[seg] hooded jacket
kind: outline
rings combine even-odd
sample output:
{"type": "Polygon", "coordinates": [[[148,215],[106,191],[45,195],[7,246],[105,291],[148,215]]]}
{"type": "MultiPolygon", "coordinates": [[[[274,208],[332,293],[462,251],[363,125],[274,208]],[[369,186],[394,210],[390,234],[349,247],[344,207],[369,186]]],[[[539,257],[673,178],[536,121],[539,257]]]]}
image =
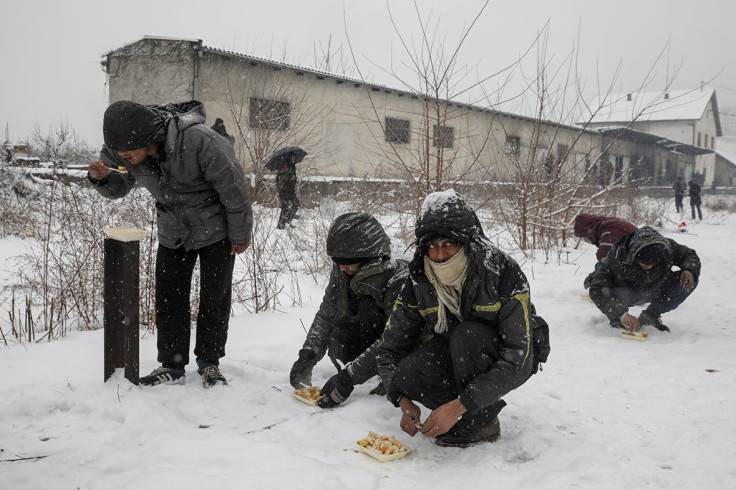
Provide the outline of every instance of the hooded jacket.
{"type": "Polygon", "coordinates": [[[101,195],[111,199],[124,198],[137,183],[147,189],[156,200],[159,244],[171,248],[183,247],[187,250],[198,249],[227,238],[233,244],[242,245],[251,242],[252,213],[248,186],[242,169],[235,156],[233,147],[204,124],[205,116],[204,106],[198,100],[185,103],[150,106],[166,116],[166,138],[163,144],[164,158],[160,165],[145,161],[137,165],[131,164],[106,145],[100,153],[101,160],[110,168],[126,167],[127,174],[114,171],[105,179],[98,181],[90,178],[101,195]]]}
{"type": "MultiPolygon", "coordinates": [[[[407,274],[407,262],[403,260],[391,260],[390,240],[380,223],[369,213],[347,213],[338,217],[333,223],[328,233],[326,246],[328,256],[353,259],[357,262],[364,261],[355,275],[351,276],[341,271],[338,264],[333,264],[328,285],[320,306],[307,335],[303,348],[313,351],[316,355],[315,363],[320,360],[326,353],[333,330],[358,321],[358,317],[350,312],[351,295],[353,300],[368,298],[372,299],[378,307],[383,309],[387,320],[390,315],[407,274]]],[[[348,365],[348,373],[355,384],[360,384],[378,374],[375,359],[378,341],[348,365]]]]}
{"type": "Polygon", "coordinates": [[[689,248],[663,236],[650,226],[644,226],[634,233],[626,235],[616,242],[607,256],[602,260],[601,265],[594,273],[589,291],[590,298],[603,313],[611,320],[617,320],[629,309],[613,295],[613,288],[624,287],[630,288],[644,297],[652,296],[654,292],[658,291],[670,272],[673,265],[691,272],[697,282],[699,277],[701,264],[697,253],[689,248]],[[663,246],[663,254],[660,262],[650,269],[646,270],[640,267],[635,257],[643,247],[656,244],[663,246]]]}
{"type": "Polygon", "coordinates": [[[592,244],[598,247],[596,255],[597,260],[600,261],[607,255],[612,245],[621,237],[627,234],[635,232],[638,228],[627,221],[619,218],[593,215],[582,213],[575,217],[574,226],[574,233],[577,237],[590,239],[592,244]]]}
{"type": "Polygon", "coordinates": [[[484,238],[476,215],[453,190],[429,195],[423,206],[415,228],[418,246],[409,268],[409,274],[381,342],[377,358],[378,369],[391,401],[397,404],[399,397],[393,386],[393,377],[401,360],[410,354],[419,344],[436,335],[449,340],[450,335],[460,320],[448,313],[448,331],[442,334],[435,333],[439,304],[435,288],[430,283],[424,271],[424,260],[429,242],[438,235],[457,239],[463,243],[469,260],[468,275],[461,294],[462,319],[482,322],[498,332],[500,341],[498,348],[500,358],[490,369],[471,380],[459,396],[463,405],[472,412],[492,404],[525,382],[532,372],[533,354],[532,346],[535,323],[528,282],[518,263],[484,238]]]}

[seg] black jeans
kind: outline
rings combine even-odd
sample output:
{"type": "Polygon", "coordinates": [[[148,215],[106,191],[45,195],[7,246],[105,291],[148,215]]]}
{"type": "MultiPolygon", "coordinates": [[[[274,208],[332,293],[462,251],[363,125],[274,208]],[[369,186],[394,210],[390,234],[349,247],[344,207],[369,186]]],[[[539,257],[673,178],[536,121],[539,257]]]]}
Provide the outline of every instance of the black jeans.
{"type": "Polygon", "coordinates": [[[498,349],[499,342],[497,330],[490,326],[479,322],[467,321],[459,324],[452,331],[449,342],[438,336],[421,345],[414,351],[400,362],[394,378],[395,386],[400,393],[432,410],[457,398],[471,380],[483,372],[488,371],[499,358],[498,349]]]}
{"type": "Polygon", "coordinates": [[[200,260],[200,299],[197,317],[196,342],[194,352],[197,359],[214,364],[219,364],[219,359],[225,355],[225,351],[231,303],[232,278],[235,255],[231,255],[231,245],[228,239],[221,241],[197,250],[186,251],[182,248],[172,249],[159,245],[157,254],[156,273],[156,324],[158,331],[158,360],[164,367],[183,368],[189,361],[191,318],[190,289],[193,272],[197,258],[200,260]]]}
{"type": "Polygon", "coordinates": [[[337,369],[341,370],[340,363],[345,364],[353,361],[374,343],[382,333],[387,320],[383,309],[377,306],[373,298],[366,297],[361,299],[358,304],[357,321],[351,323],[339,324],[332,329],[328,347],[328,356],[337,369]]]}
{"type": "Polygon", "coordinates": [[[282,229],[293,220],[300,206],[300,201],[296,195],[286,194],[279,194],[279,198],[281,206],[281,210],[277,227],[282,229]]]}

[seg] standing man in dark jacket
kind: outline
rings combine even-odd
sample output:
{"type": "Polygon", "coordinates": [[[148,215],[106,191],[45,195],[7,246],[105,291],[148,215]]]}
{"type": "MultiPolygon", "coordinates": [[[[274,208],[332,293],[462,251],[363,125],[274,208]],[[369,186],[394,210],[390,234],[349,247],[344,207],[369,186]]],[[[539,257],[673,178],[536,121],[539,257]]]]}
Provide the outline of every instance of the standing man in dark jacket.
{"type": "Polygon", "coordinates": [[[534,314],[528,282],[518,264],[484,237],[475,213],[453,190],[429,194],[423,204],[415,227],[417,249],[409,267],[409,275],[381,341],[377,358],[378,369],[391,402],[402,410],[400,428],[412,436],[419,432],[443,446],[465,447],[479,442],[495,440],[501,434],[497,414],[506,405],[503,396],[522,385],[536,369],[535,362],[545,362],[550,346],[541,335],[546,323],[534,314]],[[414,400],[433,410],[423,423],[420,409],[414,400]],[[536,338],[533,332],[538,325],[541,334],[536,338]],[[543,348],[532,347],[536,340],[543,348]],[[535,361],[535,349],[539,355],[535,361]]]}
{"type": "Polygon", "coordinates": [[[659,234],[654,228],[646,226],[633,233],[625,236],[615,244],[594,273],[589,292],[591,299],[596,305],[609,319],[612,327],[625,329],[631,331],[640,331],[642,326],[650,325],[661,331],[670,331],[662,322],[661,315],[676,308],[690,295],[697,285],[701,266],[699,258],[695,251],[659,234]],[[628,313],[628,307],[648,303],[648,307],[642,311],[638,318],[628,313]],[[678,266],[679,270],[673,271],[672,266],[678,266]]]}
{"type": "Polygon", "coordinates": [[[684,181],[682,176],[678,176],[676,181],[673,186],[675,192],[675,196],[676,210],[679,213],[683,211],[683,200],[687,186],[684,181]]]}
{"type": "Polygon", "coordinates": [[[691,208],[692,216],[693,221],[696,217],[696,209],[697,207],[698,219],[702,221],[701,201],[701,189],[700,185],[693,180],[689,180],[689,196],[691,208]]]}
{"type": "Polygon", "coordinates": [[[391,259],[390,241],[380,223],[369,213],[354,212],[344,214],[335,219],[329,231],[326,245],[327,253],[334,262],[328,285],[321,304],[290,374],[290,382],[296,389],[311,385],[311,377],[313,368],[326,352],[339,372],[324,384],[321,392],[324,397],[318,402],[321,408],[333,407],[345,401],[352,392],[355,385],[361,384],[378,374],[375,358],[379,340],[407,274],[406,261],[391,259]]]}
{"type": "MultiPolygon", "coordinates": [[[[595,266],[596,270],[599,266],[600,262],[608,253],[612,245],[622,236],[635,232],[638,228],[627,221],[620,218],[603,216],[582,213],[575,217],[574,226],[574,232],[575,236],[582,238],[585,242],[593,244],[597,247],[596,257],[598,261],[595,266]]],[[[590,273],[584,281],[584,288],[588,288],[592,279],[593,273],[590,273]]]]}
{"type": "Polygon", "coordinates": [[[120,101],[110,105],[104,114],[103,127],[105,145],[98,161],[90,164],[88,177],[100,194],[111,199],[125,197],[136,183],[147,189],[156,200],[159,247],[156,260],[156,315],[158,359],[162,366],[139,380],[144,386],[183,380],[189,359],[190,333],[190,286],[195,262],[200,259],[200,302],[197,320],[195,354],[199,372],[206,387],[227,381],[219,371],[219,359],[224,356],[231,302],[231,286],[235,255],[247,250],[251,240],[252,214],[248,188],[242,168],[236,159],[232,146],[205,125],[205,110],[200,102],[146,106],[130,101],[120,101]],[[112,171],[124,166],[128,172],[112,171]]]}
{"type": "Polygon", "coordinates": [[[281,210],[277,226],[278,229],[282,229],[294,219],[299,208],[300,203],[296,191],[296,185],[297,181],[296,172],[296,155],[291,152],[283,162],[276,176],[276,185],[281,206],[281,210]]]}

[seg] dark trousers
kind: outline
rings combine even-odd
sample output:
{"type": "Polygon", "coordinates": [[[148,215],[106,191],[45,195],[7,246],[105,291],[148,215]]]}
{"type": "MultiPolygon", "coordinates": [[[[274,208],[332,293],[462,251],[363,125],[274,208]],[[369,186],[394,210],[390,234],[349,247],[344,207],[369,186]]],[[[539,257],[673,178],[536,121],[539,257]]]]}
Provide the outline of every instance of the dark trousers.
{"type": "Polygon", "coordinates": [[[683,206],[683,201],[684,195],[675,195],[676,211],[679,212],[683,211],[684,207],[683,206]]]}
{"type": "Polygon", "coordinates": [[[701,204],[699,203],[693,204],[691,201],[691,209],[692,219],[696,219],[696,210],[697,208],[698,219],[702,220],[701,204]]]}
{"type": "Polygon", "coordinates": [[[677,308],[694,290],[697,284],[689,292],[680,285],[680,277],[681,271],[670,271],[662,287],[656,290],[644,293],[639,292],[627,287],[616,287],[612,289],[613,295],[620,301],[627,306],[640,305],[646,303],[651,303],[647,308],[651,313],[659,315],[677,308]]]}
{"type": "Polygon", "coordinates": [[[361,299],[358,304],[358,320],[354,322],[336,325],[332,330],[328,346],[328,356],[339,372],[342,365],[353,361],[377,340],[383,332],[387,319],[383,309],[377,306],[374,300],[366,297],[361,299]]]}
{"type": "Polygon", "coordinates": [[[480,374],[489,370],[499,358],[498,349],[499,342],[497,330],[490,326],[479,322],[467,321],[459,324],[452,331],[449,342],[437,336],[423,344],[401,361],[394,377],[397,390],[409,398],[417,401],[432,410],[457,398],[471,380],[480,374]]]}
{"type": "Polygon", "coordinates": [[[226,239],[197,250],[186,251],[182,248],[172,249],[159,245],[157,254],[156,273],[156,313],[158,360],[164,367],[183,368],[189,361],[191,312],[190,297],[191,280],[197,257],[200,261],[200,296],[194,354],[198,360],[217,365],[225,353],[231,303],[231,290],[234,261],[229,240],[226,239]]]}
{"type": "Polygon", "coordinates": [[[279,194],[281,209],[277,227],[282,229],[293,220],[300,206],[300,201],[296,195],[285,195],[279,194]]]}

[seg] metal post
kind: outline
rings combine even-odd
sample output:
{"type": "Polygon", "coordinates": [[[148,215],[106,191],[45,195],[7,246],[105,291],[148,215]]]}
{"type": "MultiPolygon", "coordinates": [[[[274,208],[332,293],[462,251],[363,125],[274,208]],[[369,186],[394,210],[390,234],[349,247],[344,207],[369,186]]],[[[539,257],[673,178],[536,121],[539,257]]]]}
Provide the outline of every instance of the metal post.
{"type": "Polygon", "coordinates": [[[139,241],[123,241],[107,238],[104,241],[104,378],[106,382],[117,368],[124,368],[124,377],[137,386],[139,382],[139,241]]]}

